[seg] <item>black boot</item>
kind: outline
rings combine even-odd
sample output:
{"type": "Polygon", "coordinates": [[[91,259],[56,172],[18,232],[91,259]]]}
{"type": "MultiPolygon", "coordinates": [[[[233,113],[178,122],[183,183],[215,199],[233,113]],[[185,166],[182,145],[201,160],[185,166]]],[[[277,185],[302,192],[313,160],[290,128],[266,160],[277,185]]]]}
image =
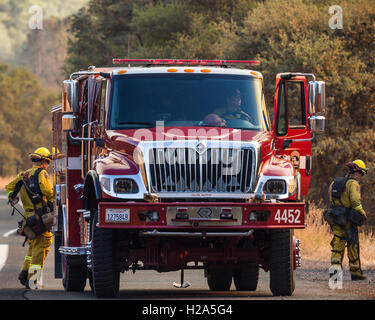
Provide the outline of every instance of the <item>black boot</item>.
{"type": "Polygon", "coordinates": [[[25,286],[26,286],[27,281],[28,271],[22,270],[19,275],[18,278],[19,281],[20,279],[20,283],[25,286]]]}
{"type": "Polygon", "coordinates": [[[353,275],[352,273],[351,278],[351,280],[354,281],[360,281],[368,279],[364,276],[362,275],[353,275]]]}

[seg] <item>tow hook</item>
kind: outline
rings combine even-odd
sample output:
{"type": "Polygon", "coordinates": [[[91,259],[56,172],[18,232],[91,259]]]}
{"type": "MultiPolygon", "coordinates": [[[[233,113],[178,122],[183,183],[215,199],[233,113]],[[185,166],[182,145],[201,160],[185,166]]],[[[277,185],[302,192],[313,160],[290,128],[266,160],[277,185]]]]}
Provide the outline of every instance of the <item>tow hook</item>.
{"type": "Polygon", "coordinates": [[[181,269],[181,276],[180,283],[173,282],[173,286],[177,288],[186,288],[190,286],[190,283],[186,282],[184,282],[184,269],[181,269]]]}

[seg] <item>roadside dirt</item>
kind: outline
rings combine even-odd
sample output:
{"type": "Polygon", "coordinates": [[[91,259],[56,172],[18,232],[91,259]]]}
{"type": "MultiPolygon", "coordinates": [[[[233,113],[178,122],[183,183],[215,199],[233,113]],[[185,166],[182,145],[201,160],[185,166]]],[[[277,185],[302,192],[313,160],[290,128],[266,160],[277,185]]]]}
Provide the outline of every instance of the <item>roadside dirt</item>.
{"type": "MultiPolygon", "coordinates": [[[[349,269],[348,271],[344,264],[343,284],[343,288],[333,290],[343,294],[344,295],[348,294],[354,296],[359,296],[364,299],[375,299],[375,270],[364,270],[364,275],[368,278],[363,281],[351,281],[349,269]]],[[[302,260],[302,267],[297,269],[296,273],[296,277],[302,280],[306,280],[310,282],[319,283],[326,286],[328,289],[328,272],[330,265],[327,261],[321,262],[323,261],[302,260]]]]}

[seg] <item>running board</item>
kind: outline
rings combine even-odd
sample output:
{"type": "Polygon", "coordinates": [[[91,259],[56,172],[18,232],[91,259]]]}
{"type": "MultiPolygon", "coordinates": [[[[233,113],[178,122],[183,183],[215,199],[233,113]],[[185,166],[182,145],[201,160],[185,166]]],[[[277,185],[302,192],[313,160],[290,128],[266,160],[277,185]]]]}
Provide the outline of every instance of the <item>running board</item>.
{"type": "Polygon", "coordinates": [[[89,255],[90,253],[90,247],[72,247],[60,246],[58,250],[60,254],[69,255],[75,255],[73,256],[82,255],[89,255]]]}

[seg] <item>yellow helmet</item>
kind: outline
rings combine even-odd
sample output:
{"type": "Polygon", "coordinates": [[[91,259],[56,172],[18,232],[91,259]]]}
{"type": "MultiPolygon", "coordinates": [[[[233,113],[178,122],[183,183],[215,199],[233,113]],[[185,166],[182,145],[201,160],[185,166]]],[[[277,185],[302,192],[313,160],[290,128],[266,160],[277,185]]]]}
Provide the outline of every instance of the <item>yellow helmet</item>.
{"type": "Polygon", "coordinates": [[[54,147],[52,147],[51,159],[53,160],[57,159],[61,159],[61,158],[65,157],[64,154],[60,153],[59,149],[54,147]]]}
{"type": "Polygon", "coordinates": [[[358,172],[362,173],[362,175],[367,174],[368,170],[368,169],[363,161],[359,159],[352,161],[351,163],[350,161],[347,165],[349,168],[351,173],[358,172]]]}
{"type": "Polygon", "coordinates": [[[37,149],[32,153],[29,156],[32,161],[35,162],[43,160],[47,160],[49,163],[51,160],[51,155],[50,151],[46,148],[45,147],[41,147],[37,149]]]}

